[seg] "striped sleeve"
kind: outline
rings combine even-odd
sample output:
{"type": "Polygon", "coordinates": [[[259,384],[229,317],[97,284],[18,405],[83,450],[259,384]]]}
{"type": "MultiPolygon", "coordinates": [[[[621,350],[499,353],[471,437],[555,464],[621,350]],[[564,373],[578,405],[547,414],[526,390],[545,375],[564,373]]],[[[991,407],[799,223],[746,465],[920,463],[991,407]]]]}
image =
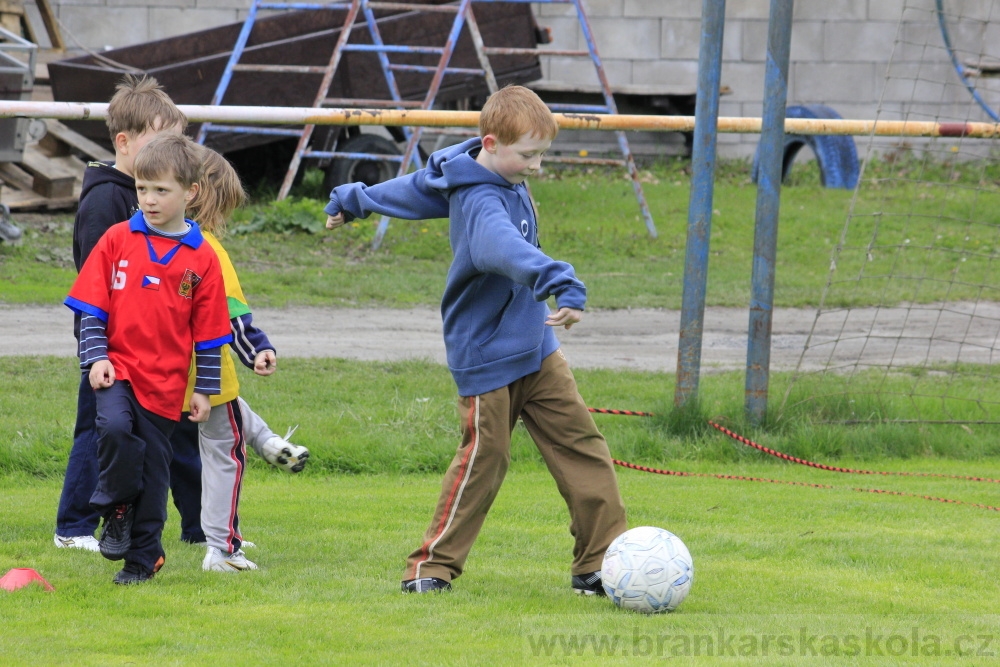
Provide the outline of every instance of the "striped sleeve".
{"type": "Polygon", "coordinates": [[[81,313],[81,318],[79,344],[79,355],[81,368],[88,368],[98,361],[109,359],[107,351],[108,342],[106,334],[106,322],[97,316],[85,313],[81,313]]]}
{"type": "Polygon", "coordinates": [[[263,350],[275,350],[265,333],[254,325],[251,312],[230,319],[233,338],[231,345],[241,362],[249,368],[253,368],[256,356],[263,350]]]}
{"type": "Polygon", "coordinates": [[[218,346],[210,349],[196,351],[195,357],[196,373],[194,392],[206,395],[217,395],[221,393],[221,356],[222,348],[218,346]]]}

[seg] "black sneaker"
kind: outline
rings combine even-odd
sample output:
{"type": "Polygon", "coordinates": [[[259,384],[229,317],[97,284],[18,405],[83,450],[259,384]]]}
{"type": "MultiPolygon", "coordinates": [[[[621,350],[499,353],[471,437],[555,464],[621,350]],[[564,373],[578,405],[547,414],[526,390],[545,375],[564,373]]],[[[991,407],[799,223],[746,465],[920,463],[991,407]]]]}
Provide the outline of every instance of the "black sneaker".
{"type": "Polygon", "coordinates": [[[134,505],[130,504],[116,505],[109,514],[105,516],[103,528],[99,540],[99,547],[103,556],[110,560],[122,560],[131,547],[131,530],[134,517],[134,505]]]}
{"type": "Polygon", "coordinates": [[[597,571],[589,574],[577,575],[572,575],[572,588],[577,594],[605,596],[606,594],[602,584],[601,572],[597,571]]]}
{"type": "Polygon", "coordinates": [[[402,581],[401,588],[403,593],[421,593],[451,590],[451,583],[442,579],[433,577],[428,577],[402,581]]]}
{"type": "Polygon", "coordinates": [[[142,583],[153,578],[155,574],[162,566],[165,561],[164,557],[161,556],[157,561],[152,571],[148,571],[142,566],[136,563],[126,563],[123,569],[117,573],[113,579],[113,582],[118,585],[129,585],[142,583]]]}

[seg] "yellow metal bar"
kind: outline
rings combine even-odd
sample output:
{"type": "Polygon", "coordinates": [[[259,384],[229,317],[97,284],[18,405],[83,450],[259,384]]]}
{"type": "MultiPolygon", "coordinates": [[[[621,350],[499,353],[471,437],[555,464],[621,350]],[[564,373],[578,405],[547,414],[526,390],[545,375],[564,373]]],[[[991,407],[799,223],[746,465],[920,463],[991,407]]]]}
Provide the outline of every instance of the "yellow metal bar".
{"type": "MultiPolygon", "coordinates": [[[[236,123],[271,125],[408,126],[417,127],[477,127],[480,113],[472,111],[275,107],[192,105],[179,105],[180,110],[193,122],[236,123]]],[[[976,122],[942,123],[927,121],[890,121],[831,119],[789,119],[785,121],[785,133],[808,135],[865,135],[919,137],[955,137],[1000,138],[1000,124],[976,122]]],[[[696,120],[691,116],[555,113],[554,117],[561,128],[578,130],[692,132],[696,120]]],[[[104,120],[107,103],[41,102],[0,100],[0,117],[52,118],[62,120],[104,120]]],[[[762,119],[751,117],[719,117],[718,132],[756,134],[761,132],[762,119]]]]}

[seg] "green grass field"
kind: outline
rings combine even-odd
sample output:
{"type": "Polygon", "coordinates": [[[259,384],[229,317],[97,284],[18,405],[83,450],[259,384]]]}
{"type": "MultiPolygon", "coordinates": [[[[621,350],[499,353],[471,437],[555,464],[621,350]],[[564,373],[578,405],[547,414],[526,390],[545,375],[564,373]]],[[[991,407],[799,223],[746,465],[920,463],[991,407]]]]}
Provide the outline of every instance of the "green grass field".
{"type": "MultiPolygon", "coordinates": [[[[253,664],[586,664],[668,658],[712,664],[989,664],[1000,647],[996,611],[999,514],[970,504],[998,505],[995,485],[940,478],[844,475],[783,463],[697,424],[658,419],[595,415],[615,458],[708,477],[665,476],[618,468],[630,525],[660,525],[682,536],[694,556],[697,573],[691,595],[674,614],[648,618],[616,609],[608,600],[577,598],[569,589],[570,540],[565,507],[522,427],[515,430],[512,470],[462,576],[451,594],[406,597],[397,591],[403,560],[419,541],[435,503],[443,470],[458,440],[453,391],[446,369],[422,361],[391,364],[287,358],[273,379],[243,378],[244,395],[276,429],[299,422],[296,439],[314,454],[302,475],[286,476],[253,457],[244,490],[244,534],[259,545],[250,555],[263,569],[235,576],[200,571],[201,550],[180,542],[174,509],[165,536],[167,566],[150,585],[123,590],[109,581],[119,566],[90,553],[54,549],[51,536],[72,425],[76,383],[73,359],[9,357],[0,375],[0,490],[5,514],[0,526],[0,571],[22,566],[38,570],[57,590],[48,593],[36,586],[0,595],[4,631],[0,654],[3,664],[203,664],[238,657],[253,664]],[[878,489],[964,501],[961,505],[853,490],[878,489]],[[828,488],[723,479],[710,475],[731,475],[833,486],[828,488]]],[[[775,449],[845,467],[1000,477],[996,432],[985,427],[940,427],[923,434],[839,426],[812,431],[796,428],[749,434],[775,449]]],[[[580,371],[577,380],[590,405],[659,411],[671,378],[657,373],[580,371]]],[[[714,415],[738,413],[740,374],[707,377],[703,388],[714,415]]]]}
{"type": "MultiPolygon", "coordinates": [[[[569,587],[570,538],[566,508],[522,427],[515,429],[511,472],[453,593],[404,597],[398,585],[405,556],[418,545],[458,438],[453,382],[445,368],[425,362],[376,363],[326,359],[283,359],[280,372],[267,380],[242,375],[243,394],[277,431],[299,423],[295,439],[313,454],[302,475],[285,476],[253,457],[244,489],[243,528],[260,571],[233,576],[200,571],[201,550],[181,543],[173,507],[165,535],[167,565],[152,583],[125,589],[110,584],[118,565],[91,553],[55,549],[50,540],[75,414],[76,360],[47,357],[5,357],[0,372],[0,575],[12,568],[36,568],[55,588],[0,592],[0,665],[248,664],[615,664],[649,660],[704,664],[995,665],[1000,651],[998,512],[973,505],[1000,506],[995,485],[947,478],[845,475],[788,464],[739,444],[706,426],[709,417],[780,452],[845,467],[1000,478],[1000,427],[981,425],[826,424],[868,407],[830,398],[808,414],[793,411],[757,430],[742,420],[743,373],[705,375],[696,412],[671,415],[672,374],[601,370],[576,372],[581,392],[592,407],[649,411],[655,418],[595,417],[617,459],[705,476],[665,476],[618,468],[630,526],[655,525],[674,531],[688,544],[697,568],[692,593],[676,613],[647,617],[618,610],[607,600],[574,596],[569,587]],[[724,479],[716,474],[829,486],[835,488],[724,479]],[[911,495],[873,494],[854,489],[893,491],[911,495]],[[964,501],[952,505],[915,495],[964,501]]],[[[258,229],[226,240],[252,305],[406,306],[437,303],[449,259],[444,221],[394,222],[382,250],[370,250],[372,223],[363,221],[336,233],[304,231],[322,221],[322,201],[309,198],[277,205],[255,204],[241,214],[234,229],[258,229]]],[[[589,288],[593,308],[676,307],[680,302],[689,178],[682,162],[651,167],[645,188],[661,236],[648,239],[627,181],[598,172],[553,172],[531,185],[541,207],[543,248],[557,258],[573,261],[589,288]]],[[[776,303],[785,307],[817,304],[852,193],[821,189],[814,166],[805,165],[782,194],[776,303]]],[[[745,305],[749,292],[754,190],[745,164],[722,165],[715,197],[708,305],[745,305]]],[[[27,218],[24,245],[0,248],[0,303],[60,303],[72,279],[70,219],[27,218]]],[[[935,216],[944,204],[916,183],[872,187],[860,210],[877,210],[886,196],[913,201],[935,216]]],[[[949,205],[968,208],[977,202],[976,185],[951,191],[949,205]]],[[[975,388],[985,402],[1000,398],[1000,387],[985,383],[975,388]]],[[[776,372],[771,380],[772,395],[781,396],[790,377],[776,372]]],[[[995,192],[995,177],[981,186],[995,192]]],[[[943,298],[931,289],[920,298],[943,298]]]]}
{"type": "MultiPolygon", "coordinates": [[[[685,469],[835,484],[836,490],[700,478],[672,478],[625,470],[618,474],[631,525],[664,525],[686,540],[697,569],[691,593],[676,613],[648,617],[618,610],[607,599],[576,597],[569,588],[570,539],[565,508],[547,472],[524,462],[513,467],[468,562],[452,593],[404,597],[397,588],[404,558],[418,544],[439,489],[438,475],[288,475],[255,469],[245,482],[244,531],[259,546],[249,554],[262,568],[254,573],[230,575],[200,571],[201,550],[180,542],[173,508],[165,535],[167,565],[149,585],[123,589],[109,581],[119,566],[91,553],[54,549],[51,543],[52,511],[59,494],[59,480],[15,475],[0,478],[5,514],[0,530],[0,569],[34,567],[56,588],[48,593],[37,586],[1,595],[4,664],[118,665],[123,664],[203,665],[237,660],[249,664],[588,664],[670,659],[710,664],[992,665],[1000,648],[996,610],[1000,586],[990,574],[1000,566],[995,512],[910,498],[878,497],[849,490],[854,486],[878,486],[990,502],[996,490],[953,481],[845,479],[834,474],[763,464],[688,463],[685,469]]],[[[969,471],[967,464],[916,461],[894,467],[945,472],[969,471]]],[[[1000,478],[1000,464],[976,464],[976,473],[1000,478]]]]}
{"type": "MultiPolygon", "coordinates": [[[[323,230],[325,195],[307,184],[317,179],[311,177],[298,193],[312,195],[282,202],[261,201],[240,212],[231,230],[256,230],[249,234],[231,233],[224,242],[253,306],[375,306],[408,307],[415,304],[438,305],[450,257],[446,220],[393,221],[381,249],[372,251],[371,242],[377,219],[361,220],[334,232],[323,230]]],[[[644,190],[660,236],[654,240],[648,236],[629,182],[620,172],[553,170],[530,184],[539,208],[541,245],[546,253],[572,263],[588,287],[588,308],[679,307],[681,302],[690,178],[686,161],[673,161],[644,170],[644,190]]],[[[839,240],[851,203],[852,191],[820,188],[816,165],[796,165],[790,184],[782,190],[775,295],[775,306],[816,306],[822,296],[832,252],[839,240]]],[[[971,233],[960,225],[939,243],[951,247],[988,246],[975,271],[989,276],[996,245],[990,230],[1000,219],[1000,208],[989,205],[1000,191],[998,168],[969,165],[944,179],[948,187],[932,182],[881,183],[887,165],[871,165],[872,185],[862,189],[855,209],[860,213],[906,206],[909,214],[881,220],[881,236],[894,241],[911,234],[915,245],[924,241],[916,221],[938,219],[943,211],[974,212],[983,230],[971,233]]],[[[706,302],[710,306],[746,306],[750,292],[756,185],[749,180],[750,164],[735,162],[721,164],[715,192],[706,302]]],[[[26,239],[20,247],[0,246],[0,303],[61,303],[75,275],[70,254],[72,218],[40,222],[25,214],[26,239]]],[[[914,295],[910,283],[876,285],[837,299],[844,302],[914,298],[922,302],[966,298],[975,292],[976,276],[968,275],[968,284],[926,284],[914,295]]],[[[881,261],[897,261],[894,247],[876,248],[874,256],[881,261]]],[[[941,254],[931,261],[945,266],[949,258],[941,254]]],[[[845,271],[850,274],[852,258],[843,257],[845,271]]]]}

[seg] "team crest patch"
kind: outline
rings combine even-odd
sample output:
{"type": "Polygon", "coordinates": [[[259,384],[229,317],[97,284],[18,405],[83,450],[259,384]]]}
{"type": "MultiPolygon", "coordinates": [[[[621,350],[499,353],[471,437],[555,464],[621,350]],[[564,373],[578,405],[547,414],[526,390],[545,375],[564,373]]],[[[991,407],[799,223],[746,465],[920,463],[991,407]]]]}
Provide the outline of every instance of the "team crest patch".
{"type": "Polygon", "coordinates": [[[159,277],[144,275],[141,284],[142,288],[157,291],[159,290],[160,284],[161,281],[159,277]]]}
{"type": "Polygon", "coordinates": [[[186,269],[180,284],[179,293],[182,297],[189,299],[192,297],[192,291],[197,284],[203,279],[190,269],[186,269]]]}

